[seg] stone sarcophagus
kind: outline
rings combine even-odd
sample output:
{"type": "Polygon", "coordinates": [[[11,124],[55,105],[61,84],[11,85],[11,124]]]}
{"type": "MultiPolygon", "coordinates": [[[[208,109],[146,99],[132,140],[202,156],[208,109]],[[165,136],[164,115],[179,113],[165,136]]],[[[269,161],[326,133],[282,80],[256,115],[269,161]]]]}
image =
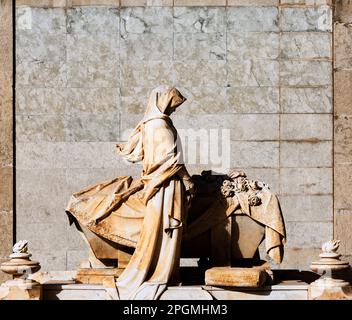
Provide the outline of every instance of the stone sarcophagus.
{"type": "MultiPolygon", "coordinates": [[[[214,175],[209,171],[203,171],[201,175],[193,175],[192,179],[197,187],[197,192],[188,211],[181,244],[181,258],[197,258],[201,261],[206,261],[208,267],[239,266],[254,266],[259,264],[260,260],[258,248],[264,239],[268,255],[276,262],[280,263],[283,257],[283,248],[285,240],[285,228],[278,200],[265,183],[248,179],[244,172],[232,170],[228,175],[214,175]]],[[[75,222],[78,229],[84,233],[90,247],[90,260],[81,266],[85,268],[110,268],[113,275],[119,275],[128,263],[134,250],[132,246],[125,246],[102,237],[91,231],[76,220],[75,222]]]]}

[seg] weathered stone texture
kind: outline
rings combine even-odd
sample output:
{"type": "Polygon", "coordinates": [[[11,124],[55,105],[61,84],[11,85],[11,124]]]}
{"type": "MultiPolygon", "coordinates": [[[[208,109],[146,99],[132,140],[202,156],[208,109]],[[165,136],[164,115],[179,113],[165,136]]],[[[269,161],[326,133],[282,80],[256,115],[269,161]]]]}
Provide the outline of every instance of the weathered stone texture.
{"type": "MultiPolygon", "coordinates": [[[[331,113],[333,108],[332,107],[332,90],[330,87],[312,88],[307,87],[299,88],[286,88],[281,88],[280,102],[283,113],[331,113]]],[[[336,100],[335,103],[336,106],[336,100]]]]}
{"type": "MultiPolygon", "coordinates": [[[[59,238],[59,232],[61,226],[65,220],[64,214],[59,214],[61,208],[65,207],[67,199],[70,195],[66,187],[66,177],[64,169],[38,169],[17,169],[16,176],[17,188],[18,192],[16,200],[17,216],[18,220],[22,222],[18,226],[18,228],[24,228],[29,223],[50,223],[58,227],[57,231],[53,230],[59,238]],[[45,203],[38,203],[37,193],[39,193],[46,199],[50,199],[45,203]],[[54,201],[50,201],[51,198],[56,200],[54,201]]],[[[61,237],[65,238],[65,234],[60,236],[61,237]]],[[[29,230],[28,233],[33,232],[29,230]]],[[[36,235],[40,238],[42,236],[36,235]]]]}
{"type": "MultiPolygon", "coordinates": [[[[29,6],[38,7],[42,8],[42,7],[46,8],[65,7],[67,2],[68,1],[75,1],[75,0],[17,0],[16,3],[16,7],[25,6],[29,6]]],[[[84,0],[76,0],[78,1],[84,2],[84,0]]]]}
{"type": "Polygon", "coordinates": [[[1,227],[0,240],[1,245],[0,248],[0,258],[1,260],[8,259],[9,254],[12,252],[12,248],[13,226],[13,212],[14,211],[11,210],[7,211],[0,211],[0,223],[1,227]]]}
{"type": "MultiPolygon", "coordinates": [[[[126,61],[121,64],[121,82],[122,86],[121,91],[130,90],[139,90],[135,87],[145,87],[149,88],[147,92],[151,91],[151,88],[156,86],[160,84],[164,84],[172,82],[172,74],[165,73],[165,68],[170,67],[170,61],[150,61],[146,62],[140,61],[134,61],[132,65],[130,61],[126,61]]],[[[136,99],[140,99],[137,96],[136,99]]],[[[145,108],[142,105],[141,108],[145,108]]]]}
{"type": "Polygon", "coordinates": [[[339,252],[344,255],[349,255],[352,251],[352,238],[351,227],[352,211],[350,210],[336,210],[334,219],[335,221],[335,225],[334,236],[338,239],[343,239],[340,246],[339,252]]]}
{"type": "Polygon", "coordinates": [[[334,41],[335,51],[334,68],[342,68],[347,69],[352,67],[352,26],[338,23],[335,26],[335,34],[334,41]]]}
{"type": "Polygon", "coordinates": [[[65,59],[66,51],[66,34],[39,34],[35,37],[33,37],[33,34],[28,32],[22,32],[20,36],[17,38],[16,45],[18,49],[16,52],[17,62],[26,61],[32,61],[49,60],[53,62],[59,62],[65,59]],[[45,46],[42,45],[45,43],[45,46]]]}
{"type": "Polygon", "coordinates": [[[16,9],[16,33],[27,32],[41,34],[62,34],[66,33],[66,19],[65,10],[61,8],[55,8],[48,10],[44,8],[36,8],[32,9],[28,7],[21,7],[16,9]]]}
{"type": "Polygon", "coordinates": [[[281,194],[285,195],[286,194],[296,195],[303,194],[311,195],[330,194],[332,193],[332,168],[285,168],[280,170],[280,180],[281,194]]]}
{"type": "Polygon", "coordinates": [[[108,114],[100,115],[95,114],[91,115],[87,115],[73,116],[67,118],[66,127],[66,141],[118,141],[119,139],[118,133],[119,129],[118,122],[119,124],[119,119],[118,114],[108,114]]]}
{"type": "Polygon", "coordinates": [[[326,140],[331,140],[332,134],[332,116],[328,114],[298,114],[290,115],[286,114],[281,116],[281,124],[280,128],[281,132],[281,139],[288,140],[309,140],[313,141],[326,140]]]}
{"type": "Polygon", "coordinates": [[[333,238],[333,224],[330,222],[286,222],[286,231],[288,235],[286,246],[289,248],[321,248],[321,244],[333,238]]]}
{"type": "Polygon", "coordinates": [[[154,7],[150,8],[140,7],[135,8],[125,8],[121,9],[120,13],[121,19],[121,28],[122,26],[121,35],[124,37],[131,33],[134,34],[142,34],[146,33],[159,34],[167,34],[172,32],[173,28],[172,26],[173,22],[173,12],[171,8],[158,8],[154,7]]]}
{"type": "Polygon", "coordinates": [[[287,5],[291,6],[295,5],[300,6],[304,5],[309,6],[320,6],[331,5],[332,1],[330,0],[280,0],[280,4],[283,5],[287,5]]]}
{"type": "Polygon", "coordinates": [[[225,87],[227,82],[226,61],[222,60],[196,60],[192,61],[176,61],[173,63],[174,73],[174,78],[176,83],[181,86],[191,88],[200,86],[201,87],[225,87]]]}
{"type": "MultiPolygon", "coordinates": [[[[71,193],[91,184],[128,174],[138,178],[142,166],[127,164],[116,154],[115,143],[126,140],[128,134],[144,115],[146,98],[153,87],[162,84],[176,85],[188,100],[173,117],[176,126],[183,135],[189,130],[206,132],[210,137],[210,130],[229,130],[230,166],[245,170],[249,177],[267,182],[280,197],[290,233],[296,233],[290,240],[286,266],[298,266],[296,248],[302,251],[306,261],[311,249],[332,232],[332,118],[331,9],[325,6],[303,6],[285,2],[279,9],[277,0],[251,1],[234,0],[218,1],[121,0],[120,7],[116,1],[70,0],[64,5],[46,1],[47,9],[22,6],[17,8],[17,96],[16,107],[17,175],[17,236],[28,238],[35,257],[41,262],[44,269],[74,269],[85,254],[85,245],[73,227],[68,227],[64,209],[71,193]],[[53,242],[61,247],[56,254],[53,242]],[[40,200],[43,195],[49,200],[45,202],[40,200]]],[[[341,156],[349,153],[348,119],[340,118],[339,132],[345,147],[335,148],[341,156]]],[[[206,164],[198,154],[194,163],[188,165],[189,172],[197,174],[215,165],[208,156],[206,164]]],[[[1,145],[1,161],[11,164],[10,145],[1,145]]],[[[1,135],[9,139],[12,129],[1,119],[1,135]]],[[[350,100],[347,95],[336,100],[345,111],[350,100]]],[[[341,71],[340,81],[348,88],[349,74],[341,71]]],[[[345,45],[341,55],[348,51],[345,45]]]]}
{"type": "MultiPolygon", "coordinates": [[[[0,149],[0,167],[10,167],[12,166],[13,158],[13,131],[12,116],[7,116],[5,117],[0,117],[0,142],[1,140],[0,149]]],[[[13,106],[12,105],[7,103],[3,105],[0,106],[9,109],[13,106]]]]}
{"type": "Polygon", "coordinates": [[[66,70],[67,70],[66,64],[64,62],[36,61],[28,61],[24,62],[19,62],[16,66],[16,83],[18,87],[26,86],[39,87],[65,87],[67,82],[66,70]]]}
{"type": "Polygon", "coordinates": [[[173,4],[173,0],[120,0],[120,5],[123,6],[127,7],[134,6],[172,6],[173,4]]]}
{"type": "Polygon", "coordinates": [[[282,19],[282,27],[283,31],[332,31],[332,14],[330,6],[319,6],[321,7],[309,8],[283,8],[282,11],[283,12],[282,19]]]}
{"type": "MultiPolygon", "coordinates": [[[[0,95],[0,231],[0,263],[4,262],[8,260],[8,256],[11,252],[14,237],[13,232],[13,213],[14,209],[13,196],[13,119],[12,104],[13,100],[12,91],[13,69],[12,63],[13,47],[12,20],[12,11],[13,1],[1,1],[0,4],[0,95]]],[[[0,283],[11,278],[10,276],[0,271],[0,283]]]]}
{"type": "Polygon", "coordinates": [[[281,40],[281,54],[283,58],[304,58],[308,59],[321,58],[331,58],[331,49],[332,45],[331,40],[331,33],[322,33],[304,32],[302,33],[283,33],[281,40]]]}
{"type": "Polygon", "coordinates": [[[227,58],[230,60],[246,60],[251,58],[258,59],[277,59],[279,55],[279,34],[272,32],[238,32],[234,33],[229,33],[227,36],[227,58]]]}
{"type": "Polygon", "coordinates": [[[242,142],[236,141],[231,144],[232,156],[232,162],[236,164],[236,166],[241,167],[249,167],[264,168],[268,167],[271,168],[275,168],[279,167],[279,142],[242,142]]]}
{"type": "Polygon", "coordinates": [[[180,34],[176,33],[174,39],[174,46],[175,50],[174,55],[176,60],[199,60],[203,59],[208,60],[225,60],[226,56],[226,39],[225,34],[218,33],[212,34],[195,33],[185,34],[180,34]]]}
{"type": "Polygon", "coordinates": [[[11,211],[13,208],[13,171],[11,167],[1,167],[0,170],[0,198],[1,210],[7,211],[11,211]]]}
{"type": "Polygon", "coordinates": [[[351,201],[350,190],[352,190],[352,176],[351,163],[345,163],[341,165],[337,164],[334,168],[334,187],[335,191],[334,196],[334,206],[336,210],[341,209],[351,209],[351,201]]]}
{"type": "Polygon", "coordinates": [[[285,252],[285,256],[283,261],[280,267],[282,269],[296,269],[304,271],[305,270],[309,270],[312,260],[317,260],[319,257],[320,252],[321,254],[321,248],[286,248],[285,252]]]}
{"type": "Polygon", "coordinates": [[[64,27],[68,34],[74,34],[78,33],[89,34],[105,33],[110,34],[118,34],[119,30],[119,10],[114,8],[100,7],[76,7],[71,9],[67,10],[67,25],[64,27]]]}
{"type": "Polygon", "coordinates": [[[117,113],[120,109],[120,92],[119,88],[69,88],[65,89],[63,94],[65,98],[64,105],[65,103],[65,113],[70,115],[77,114],[110,114],[117,113]]]}
{"type": "MultiPolygon", "coordinates": [[[[213,88],[209,87],[188,87],[178,86],[181,92],[183,92],[187,98],[187,101],[183,105],[184,112],[190,114],[200,113],[201,114],[211,114],[225,111],[224,110],[224,106],[227,106],[227,92],[226,88],[220,87],[213,88]]],[[[143,105],[143,111],[145,107],[143,105]]],[[[233,112],[232,110],[228,112],[233,112]]]]}
{"type": "Polygon", "coordinates": [[[281,150],[280,165],[283,167],[291,167],[300,168],[309,167],[313,168],[320,167],[332,167],[332,146],[331,141],[325,141],[321,142],[281,142],[281,150]]]}
{"type": "Polygon", "coordinates": [[[352,114],[352,70],[338,70],[334,72],[334,93],[335,91],[334,100],[334,114],[352,114]]]}
{"type": "Polygon", "coordinates": [[[119,86],[119,71],[118,66],[115,61],[109,61],[102,65],[95,63],[90,64],[73,62],[74,61],[67,61],[67,85],[71,87],[96,88],[102,87],[113,88],[119,86]]]}
{"type": "Polygon", "coordinates": [[[212,33],[216,32],[225,33],[226,29],[226,12],[225,8],[219,7],[214,8],[212,7],[198,8],[198,10],[188,7],[175,7],[173,12],[174,18],[174,31],[178,33],[197,33],[201,32],[206,33],[212,33]]]}
{"type": "Polygon", "coordinates": [[[251,6],[249,5],[258,6],[256,5],[265,6],[274,6],[279,4],[279,0],[227,0],[227,5],[230,6],[251,6]]]}
{"type": "Polygon", "coordinates": [[[342,115],[336,115],[334,121],[334,132],[335,130],[334,148],[335,164],[337,165],[352,166],[352,115],[346,115],[340,114],[342,115]]]}
{"type": "Polygon", "coordinates": [[[67,252],[67,262],[66,269],[69,270],[77,270],[80,264],[83,260],[87,260],[88,252],[88,250],[70,250],[68,251],[67,252]]]}
{"type": "Polygon", "coordinates": [[[282,84],[286,86],[324,86],[331,85],[332,81],[332,69],[331,62],[325,61],[283,61],[280,65],[281,69],[280,78],[282,84]]]}
{"type": "Polygon", "coordinates": [[[229,88],[227,91],[228,106],[228,111],[234,113],[278,113],[280,109],[279,100],[279,89],[274,87],[245,87],[243,88],[229,88]]]}
{"type": "Polygon", "coordinates": [[[49,115],[31,116],[24,115],[26,116],[16,116],[16,140],[20,142],[33,141],[50,141],[55,142],[65,141],[65,131],[64,116],[49,115]]]}
{"type": "Polygon", "coordinates": [[[228,82],[229,86],[238,87],[274,87],[279,85],[279,65],[278,61],[274,60],[249,60],[241,61],[235,60],[228,62],[228,82]]]}
{"type": "Polygon", "coordinates": [[[285,196],[281,195],[280,198],[280,203],[284,215],[285,221],[290,222],[321,221],[330,222],[332,221],[332,217],[331,213],[333,209],[333,202],[332,195],[289,195],[285,196]]]}
{"type": "Polygon", "coordinates": [[[174,5],[177,6],[222,6],[226,5],[226,0],[174,0],[174,5]]]}
{"type": "Polygon", "coordinates": [[[65,88],[39,88],[27,87],[25,88],[18,88],[16,92],[16,115],[33,115],[48,114],[52,115],[57,114],[65,114],[65,88]]]}
{"type": "Polygon", "coordinates": [[[351,232],[349,231],[352,224],[352,218],[351,214],[352,206],[352,202],[350,197],[352,190],[351,175],[352,153],[351,144],[352,138],[351,129],[352,111],[351,107],[352,95],[351,96],[352,80],[351,74],[352,62],[351,56],[352,52],[352,29],[350,24],[352,21],[352,6],[350,1],[336,1],[335,6],[334,44],[334,149],[334,218],[334,237],[341,240],[341,253],[347,257],[351,257],[352,248],[351,245],[351,232]]]}
{"type": "Polygon", "coordinates": [[[336,21],[344,23],[351,23],[352,21],[352,3],[351,3],[348,1],[340,0],[336,0],[335,3],[335,9],[334,13],[335,17],[334,16],[335,20],[336,21]]]}
{"type": "Polygon", "coordinates": [[[228,32],[255,32],[253,31],[262,32],[279,31],[278,20],[278,7],[229,7],[227,13],[228,18],[227,23],[228,32]]]}

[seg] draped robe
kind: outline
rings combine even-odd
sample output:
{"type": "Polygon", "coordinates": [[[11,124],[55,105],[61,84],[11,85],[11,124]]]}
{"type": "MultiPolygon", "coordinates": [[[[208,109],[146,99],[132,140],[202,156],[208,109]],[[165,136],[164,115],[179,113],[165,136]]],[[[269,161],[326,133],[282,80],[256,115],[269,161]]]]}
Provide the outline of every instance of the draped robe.
{"type": "Polygon", "coordinates": [[[184,209],[183,204],[184,186],[176,173],[182,168],[176,146],[177,133],[169,117],[161,111],[156,108],[156,103],[151,103],[145,117],[137,126],[126,144],[117,146],[120,153],[130,161],[143,161],[143,170],[141,179],[134,180],[128,176],[118,177],[113,180],[91,186],[73,195],[67,208],[66,212],[92,231],[101,236],[117,243],[136,248],[126,268],[116,281],[117,297],[121,299],[156,299],[160,296],[179,264],[180,248],[182,233],[182,224],[184,220],[184,209]]]}

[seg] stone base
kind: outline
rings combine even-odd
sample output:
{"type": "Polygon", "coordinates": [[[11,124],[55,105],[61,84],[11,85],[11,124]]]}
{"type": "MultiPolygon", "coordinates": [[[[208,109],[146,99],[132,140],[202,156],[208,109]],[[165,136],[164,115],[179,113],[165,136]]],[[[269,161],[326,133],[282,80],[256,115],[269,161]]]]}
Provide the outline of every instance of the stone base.
{"type": "Polygon", "coordinates": [[[33,274],[29,275],[28,279],[34,280],[38,283],[43,284],[72,284],[76,283],[76,271],[52,271],[48,272],[44,271],[45,272],[37,272],[33,274]]]}
{"type": "Polygon", "coordinates": [[[255,287],[253,288],[261,287],[265,283],[268,278],[267,273],[264,269],[260,268],[249,268],[227,267],[213,267],[215,268],[208,269],[205,273],[205,281],[206,285],[214,286],[227,287],[255,287]]]}
{"type": "Polygon", "coordinates": [[[107,282],[108,283],[115,280],[113,279],[119,277],[124,269],[118,268],[104,268],[100,269],[86,268],[80,268],[79,270],[78,268],[76,275],[76,279],[75,279],[77,283],[86,284],[103,284],[107,282]]]}
{"type": "Polygon", "coordinates": [[[347,282],[343,280],[335,279],[327,278],[329,279],[319,279],[310,284],[308,291],[308,299],[311,300],[352,300],[352,286],[347,282]]]}
{"type": "Polygon", "coordinates": [[[44,300],[108,300],[106,288],[102,285],[82,284],[44,284],[44,300]]]}
{"type": "MultiPolygon", "coordinates": [[[[203,275],[200,281],[196,281],[194,285],[186,284],[186,282],[181,286],[168,286],[166,291],[161,295],[160,300],[209,300],[213,299],[220,300],[308,300],[308,285],[304,279],[298,280],[298,275],[284,272],[288,270],[280,270],[287,276],[275,274],[276,284],[257,287],[237,287],[202,285],[204,277],[203,275]]],[[[43,300],[107,300],[114,299],[114,293],[116,290],[114,278],[111,273],[114,273],[113,269],[104,270],[94,269],[74,271],[55,271],[38,273],[31,275],[36,279],[42,282],[43,294],[43,300]],[[104,282],[101,284],[89,284],[77,283],[75,279],[78,272],[80,272],[82,276],[91,277],[91,282],[95,276],[103,277],[103,271],[106,277],[104,281],[101,278],[97,280],[104,282]],[[110,274],[105,273],[109,270],[110,274]]],[[[20,294],[13,291],[10,293],[8,288],[0,287],[0,295],[8,299],[26,299],[33,298],[35,291],[20,294]]],[[[188,276],[194,276],[193,273],[188,276]]]]}
{"type": "Polygon", "coordinates": [[[0,300],[42,300],[42,287],[41,285],[30,280],[25,280],[20,279],[16,280],[9,280],[0,286],[0,300]]]}
{"type": "Polygon", "coordinates": [[[275,285],[269,286],[265,286],[258,288],[239,288],[223,287],[203,286],[203,288],[212,295],[215,300],[307,300],[308,298],[307,289],[308,291],[308,286],[306,283],[293,281],[286,283],[280,283],[275,285]]]}
{"type": "Polygon", "coordinates": [[[165,292],[160,296],[160,300],[214,300],[211,294],[206,290],[205,290],[200,286],[169,286],[165,292]]]}
{"type": "MultiPolygon", "coordinates": [[[[160,300],[248,300],[307,300],[307,295],[308,285],[300,282],[294,282],[296,283],[279,284],[271,286],[266,286],[259,288],[221,288],[217,287],[196,285],[192,286],[176,286],[178,287],[169,286],[165,292],[161,295],[160,300]]],[[[44,284],[44,300],[108,300],[107,289],[104,285],[71,284],[44,284]]]]}

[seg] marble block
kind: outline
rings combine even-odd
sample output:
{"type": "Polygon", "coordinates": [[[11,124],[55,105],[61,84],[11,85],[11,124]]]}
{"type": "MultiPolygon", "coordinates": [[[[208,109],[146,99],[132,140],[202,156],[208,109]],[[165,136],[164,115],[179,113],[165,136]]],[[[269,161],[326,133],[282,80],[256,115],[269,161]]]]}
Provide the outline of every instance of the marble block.
{"type": "Polygon", "coordinates": [[[266,273],[264,270],[252,268],[242,268],[220,267],[213,267],[215,268],[208,269],[205,273],[205,284],[214,286],[237,287],[259,287],[263,285],[266,279],[266,273]]]}

